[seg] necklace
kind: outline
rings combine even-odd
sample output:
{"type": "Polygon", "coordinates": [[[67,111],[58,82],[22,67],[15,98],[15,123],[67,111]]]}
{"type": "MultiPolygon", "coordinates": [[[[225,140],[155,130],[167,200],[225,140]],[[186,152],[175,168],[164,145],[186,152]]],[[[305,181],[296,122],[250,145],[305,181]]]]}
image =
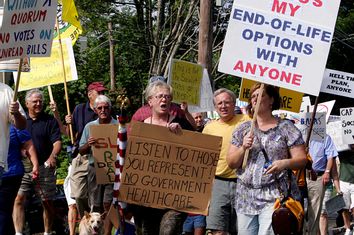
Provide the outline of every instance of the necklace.
{"type": "MultiPolygon", "coordinates": [[[[170,120],[170,114],[168,114],[166,124],[165,126],[168,127],[170,120]]],[[[150,119],[150,124],[152,124],[153,114],[152,115],[150,119]]],[[[156,124],[154,125],[158,125],[160,124],[156,124]]],[[[162,124],[161,126],[163,126],[162,124]]]]}

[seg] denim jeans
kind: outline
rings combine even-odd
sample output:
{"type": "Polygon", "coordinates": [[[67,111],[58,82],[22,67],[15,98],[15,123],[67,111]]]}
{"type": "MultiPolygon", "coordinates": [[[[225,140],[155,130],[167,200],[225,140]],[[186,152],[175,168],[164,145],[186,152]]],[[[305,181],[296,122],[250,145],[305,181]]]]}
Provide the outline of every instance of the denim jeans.
{"type": "Polygon", "coordinates": [[[255,215],[249,215],[237,213],[238,230],[238,234],[247,235],[274,235],[274,233],[271,225],[272,221],[272,215],[274,210],[273,208],[273,204],[271,204],[263,209],[259,214],[255,215]]]}

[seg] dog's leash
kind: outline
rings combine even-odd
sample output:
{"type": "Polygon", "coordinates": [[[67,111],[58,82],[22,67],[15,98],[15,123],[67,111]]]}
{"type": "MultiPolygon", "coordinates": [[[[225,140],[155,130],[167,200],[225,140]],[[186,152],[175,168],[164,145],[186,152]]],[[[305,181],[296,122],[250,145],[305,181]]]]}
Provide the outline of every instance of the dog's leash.
{"type": "Polygon", "coordinates": [[[34,177],[33,181],[35,185],[38,189],[40,195],[39,196],[40,199],[43,204],[47,204],[46,205],[50,213],[53,213],[51,214],[55,215],[53,205],[51,205],[49,204],[47,195],[45,195],[44,191],[43,191],[41,186],[39,182],[39,177],[35,178],[34,177]],[[41,199],[44,198],[44,200],[41,199]]]}

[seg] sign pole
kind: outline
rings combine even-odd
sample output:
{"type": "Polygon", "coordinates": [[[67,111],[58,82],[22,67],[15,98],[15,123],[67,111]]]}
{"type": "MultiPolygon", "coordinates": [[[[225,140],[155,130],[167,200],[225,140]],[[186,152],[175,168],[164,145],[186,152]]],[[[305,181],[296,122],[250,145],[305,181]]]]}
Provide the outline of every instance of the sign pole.
{"type": "Polygon", "coordinates": [[[310,139],[312,132],[314,121],[318,105],[318,101],[319,99],[317,95],[314,106],[314,108],[312,113],[311,120],[308,133],[306,139],[306,148],[308,148],[310,140],[310,139]]]}
{"type": "MultiPolygon", "coordinates": [[[[264,90],[264,84],[262,83],[259,89],[260,89],[259,92],[257,99],[257,101],[254,114],[253,115],[252,124],[251,122],[251,127],[250,132],[252,136],[254,131],[256,121],[257,119],[258,112],[262,97],[264,90]]],[[[245,169],[248,160],[249,152],[250,149],[246,149],[244,156],[242,165],[242,169],[245,169]]]]}
{"type": "MultiPolygon", "coordinates": [[[[66,102],[67,110],[68,115],[72,115],[71,114],[69,103],[68,93],[67,88],[66,75],[64,59],[62,44],[61,39],[60,33],[59,26],[58,18],[56,18],[56,29],[57,31],[60,48],[61,62],[62,63],[63,75],[65,98],[66,102]]],[[[69,127],[69,131],[70,135],[71,143],[74,144],[74,140],[73,133],[72,125],[70,122],[69,127]]]]}
{"type": "Polygon", "coordinates": [[[50,85],[48,85],[47,88],[48,88],[48,92],[50,99],[51,102],[55,101],[54,100],[52,90],[50,85]]]}
{"type": "Polygon", "coordinates": [[[15,102],[17,101],[17,97],[19,86],[21,74],[22,68],[23,58],[21,58],[19,62],[17,77],[17,79],[15,85],[14,95],[13,100],[15,102]]]}

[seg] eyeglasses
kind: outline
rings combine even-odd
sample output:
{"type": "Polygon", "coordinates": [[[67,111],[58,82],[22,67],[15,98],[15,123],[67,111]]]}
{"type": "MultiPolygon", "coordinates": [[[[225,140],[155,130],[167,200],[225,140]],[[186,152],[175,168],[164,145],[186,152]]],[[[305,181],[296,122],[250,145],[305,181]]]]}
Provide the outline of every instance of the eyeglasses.
{"type": "Polygon", "coordinates": [[[230,101],[221,101],[218,103],[217,104],[218,107],[226,106],[230,106],[234,104],[234,102],[230,101]]]}
{"type": "Polygon", "coordinates": [[[96,109],[101,111],[102,110],[109,110],[110,108],[110,106],[98,106],[100,107],[96,107],[96,109]]]}
{"type": "Polygon", "coordinates": [[[160,95],[156,95],[155,98],[161,100],[164,98],[167,100],[171,100],[172,98],[172,96],[170,95],[162,94],[158,94],[160,95]]]}

